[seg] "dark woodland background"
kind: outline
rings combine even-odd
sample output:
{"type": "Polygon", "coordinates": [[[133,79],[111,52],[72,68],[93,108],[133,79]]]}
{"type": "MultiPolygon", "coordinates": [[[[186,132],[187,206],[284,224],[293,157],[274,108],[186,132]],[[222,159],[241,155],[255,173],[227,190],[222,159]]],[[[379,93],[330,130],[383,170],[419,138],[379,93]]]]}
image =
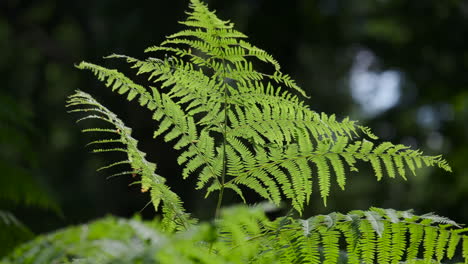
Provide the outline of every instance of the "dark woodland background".
{"type": "MultiPolygon", "coordinates": [[[[416,178],[409,175],[408,181],[385,178],[378,184],[365,163],[359,173],[349,173],[346,192],[340,191],[335,184],[328,207],[324,207],[317,191],[313,195],[305,215],[367,208],[374,206],[404,210],[412,207],[419,213],[434,212],[468,224],[468,2],[456,0],[407,1],[403,0],[313,0],[291,1],[256,0],[212,0],[207,3],[221,18],[233,21],[237,29],[247,34],[252,43],[270,52],[281,64],[284,72],[290,74],[311,97],[307,102],[316,111],[336,114],[340,119],[349,116],[372,128],[381,139],[406,144],[432,155],[443,154],[453,168],[453,174],[436,169],[419,170],[416,178]]],[[[144,208],[150,198],[135,186],[128,186],[132,179],[124,176],[106,180],[107,173],[95,171],[113,159],[109,156],[90,154],[85,145],[92,137],[80,133],[75,121],[77,117],[66,113],[65,98],[77,89],[89,92],[114,111],[132,128],[140,146],[158,166],[158,173],[166,177],[174,190],[181,195],[189,212],[202,219],[213,217],[215,196],[204,199],[204,193],[194,190],[194,179],[182,180],[171,145],[151,138],[157,124],[151,121],[151,113],[107,89],[89,73],[76,70],[73,65],[83,60],[119,68],[127,73],[126,65],[106,62],[101,57],[115,52],[143,58],[145,47],[161,43],[166,36],[183,28],[176,22],[184,19],[188,1],[176,0],[167,1],[55,0],[34,1],[0,0],[0,209],[11,211],[35,233],[42,233],[72,224],[78,224],[109,214],[127,217],[139,212],[145,217],[155,216],[153,207],[144,208]],[[43,199],[6,199],[8,193],[25,194],[36,190],[35,186],[41,186],[43,199]],[[40,208],[48,204],[50,209],[40,208]]],[[[240,202],[228,195],[226,203],[240,202]]]]}

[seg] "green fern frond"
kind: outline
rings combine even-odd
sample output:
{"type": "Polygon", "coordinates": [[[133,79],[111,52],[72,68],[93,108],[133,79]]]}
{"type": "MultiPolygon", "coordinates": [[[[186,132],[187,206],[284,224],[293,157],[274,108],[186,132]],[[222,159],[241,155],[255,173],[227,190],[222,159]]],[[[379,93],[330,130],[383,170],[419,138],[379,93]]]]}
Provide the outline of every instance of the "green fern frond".
{"type": "Polygon", "coordinates": [[[185,212],[181,200],[165,183],[165,178],[155,173],[156,164],[149,162],[138,148],[131,130],[114,114],[86,93],[79,91],[69,97],[67,108],[84,116],[77,121],[95,120],[107,126],[82,129],[86,133],[97,134],[104,137],[87,143],[94,153],[109,152],[124,152],[126,156],[97,170],[118,170],[109,177],[123,175],[140,176],[133,184],[140,184],[142,192],[149,192],[154,209],[162,211],[162,219],[149,223],[135,219],[129,221],[109,218],[81,227],[75,227],[40,237],[20,247],[6,259],[6,263],[114,263],[227,263],[232,264],[315,263],[439,263],[460,254],[468,264],[468,231],[450,219],[430,213],[419,216],[407,211],[377,208],[315,216],[308,219],[295,219],[290,215],[270,221],[261,208],[234,207],[221,210],[224,189],[232,189],[245,203],[244,190],[250,189],[277,206],[286,198],[297,212],[302,213],[312,194],[314,185],[326,205],[334,181],[343,191],[346,186],[348,171],[357,171],[357,162],[368,162],[379,182],[384,176],[407,178],[407,170],[413,173],[420,167],[438,167],[451,172],[446,161],[439,156],[425,156],[421,151],[388,142],[379,142],[369,128],[352,121],[312,110],[301,100],[306,94],[289,75],[282,72],[279,63],[267,52],[249,43],[246,36],[234,29],[234,24],[220,19],[200,0],[191,0],[189,17],[181,23],[186,28],[169,36],[160,45],[147,48],[144,52],[165,53],[164,58],[139,59],[124,55],[113,54],[105,58],[123,60],[140,75],[145,75],[152,86],[139,85],[119,71],[82,61],[77,68],[91,71],[105,86],[152,111],[152,117],[158,124],[153,135],[173,144],[174,149],[179,151],[178,163],[182,166],[182,178],[197,176],[196,188],[206,190],[206,195],[219,191],[215,222],[192,225],[195,221],[185,212]]]}
{"type": "MultiPolygon", "coordinates": [[[[289,234],[293,230],[300,231],[304,237],[309,237],[316,233],[321,235],[325,262],[337,263],[337,249],[340,245],[339,237],[343,236],[347,244],[346,248],[348,263],[391,263],[410,263],[422,261],[417,258],[423,256],[425,263],[440,262],[444,260],[446,251],[448,258],[452,258],[458,245],[462,241],[461,251],[463,256],[466,237],[464,233],[468,229],[460,229],[458,224],[441,224],[437,221],[428,220],[424,215],[419,216],[403,211],[396,211],[392,209],[372,208],[368,211],[352,211],[346,215],[335,213],[328,215],[320,215],[304,220],[288,220],[289,224],[280,226],[278,232],[288,234],[282,237],[278,243],[285,246],[287,238],[293,241],[303,241],[296,237],[297,233],[289,234]],[[328,242],[331,237],[334,242],[328,242]],[[329,243],[328,247],[325,243],[329,243]]],[[[305,241],[300,244],[290,243],[287,250],[300,252],[305,245],[305,241]]],[[[302,258],[302,263],[321,263],[315,257],[313,261],[302,258]]],[[[273,224],[271,231],[276,230],[273,224]]],[[[308,256],[305,253],[302,257],[308,256]]],[[[320,244],[315,246],[320,247],[320,244]]]]}
{"type": "Polygon", "coordinates": [[[141,105],[153,111],[153,118],[160,123],[154,135],[163,136],[165,141],[174,141],[174,148],[181,151],[178,161],[183,167],[183,179],[193,174],[198,178],[197,189],[206,188],[206,195],[218,190],[221,199],[224,188],[231,188],[243,199],[243,188],[250,188],[266,199],[278,204],[285,196],[296,210],[302,212],[312,193],[312,183],[316,182],[325,205],[329,196],[333,178],[341,189],[345,189],[348,170],[357,171],[357,161],[369,162],[378,181],[387,175],[391,178],[401,177],[406,180],[407,169],[414,174],[416,169],[425,166],[437,166],[447,171],[451,170],[447,162],[439,156],[424,156],[421,151],[386,142],[379,144],[369,140],[378,139],[369,129],[346,118],[340,121],[333,115],[320,114],[308,108],[295,94],[306,95],[290,76],[281,72],[279,65],[268,53],[248,43],[245,35],[235,30],[232,23],[220,19],[200,1],[192,1],[187,20],[180,22],[188,28],[171,35],[161,45],[148,48],[147,52],[169,52],[163,59],[149,58],[142,60],[127,56],[114,54],[106,58],[123,59],[141,74],[146,74],[157,88],[147,89],[135,83],[119,72],[89,63],[83,62],[76,67],[90,70],[109,87],[131,100],[138,97],[141,105]],[[257,70],[257,63],[265,63],[273,66],[271,72],[265,73],[257,70]]]}
{"type": "Polygon", "coordinates": [[[354,210],[347,214],[333,213],[326,215],[320,215],[304,220],[285,216],[270,222],[260,207],[237,206],[223,210],[219,218],[213,223],[204,223],[172,236],[168,236],[159,230],[165,225],[157,221],[143,222],[137,219],[127,220],[108,218],[80,227],[72,227],[46,236],[42,236],[18,248],[1,263],[29,263],[27,258],[37,259],[36,263],[50,263],[82,260],[86,260],[90,263],[133,263],[139,259],[144,259],[152,263],[228,263],[232,264],[255,263],[307,263],[311,264],[328,263],[405,263],[440,263],[446,260],[443,250],[458,252],[467,261],[467,230],[450,224],[443,225],[405,211],[397,211],[389,209],[373,208],[367,211],[354,210]],[[405,243],[412,244],[415,238],[425,246],[417,248],[415,253],[409,252],[413,250],[401,245],[405,243]],[[346,243],[346,254],[342,254],[342,237],[346,243]],[[448,236],[456,238],[446,243],[448,236]]]}
{"type": "Polygon", "coordinates": [[[42,235],[16,249],[12,254],[3,259],[1,263],[34,263],[38,264],[63,263],[135,263],[140,259],[151,259],[156,249],[160,246],[165,243],[165,236],[155,228],[155,222],[143,222],[137,219],[127,220],[108,217],[82,226],[71,227],[46,235],[42,235]]]}
{"type": "Polygon", "coordinates": [[[293,206],[300,212],[304,203],[308,200],[309,196],[306,187],[312,184],[311,178],[302,178],[304,174],[300,173],[300,168],[304,168],[304,163],[313,163],[317,167],[316,174],[321,195],[325,203],[330,191],[330,173],[333,168],[339,186],[344,188],[346,178],[344,168],[345,164],[353,169],[355,160],[371,161],[378,177],[382,177],[382,169],[374,165],[381,160],[384,165],[389,176],[394,178],[397,172],[404,178],[404,166],[398,162],[404,159],[407,164],[415,164],[432,166],[436,165],[446,170],[450,170],[446,162],[438,157],[422,156],[420,152],[403,148],[399,145],[395,146],[390,143],[383,143],[385,148],[380,145],[374,148],[370,141],[357,141],[348,144],[348,139],[341,137],[337,139],[335,146],[331,141],[327,142],[323,141],[318,143],[315,147],[311,146],[310,141],[306,142],[307,146],[291,144],[281,148],[277,147],[255,148],[251,150],[241,141],[234,138],[228,138],[228,144],[234,148],[227,152],[228,160],[232,160],[227,172],[229,184],[243,185],[247,186],[253,182],[258,182],[253,189],[266,198],[276,203],[282,199],[279,197],[280,189],[287,198],[292,199],[293,206]],[[270,177],[274,178],[276,183],[271,181],[270,177]],[[394,167],[402,169],[394,171],[394,167]]]}
{"type": "MultiPolygon", "coordinates": [[[[140,100],[140,105],[146,106],[151,110],[155,110],[153,118],[162,122],[154,135],[155,137],[165,133],[164,141],[170,141],[179,138],[175,146],[176,149],[186,148],[179,160],[181,164],[196,155],[192,162],[185,165],[184,172],[184,177],[197,168],[201,166],[208,166],[206,171],[213,175],[216,170],[211,163],[213,163],[213,159],[204,154],[213,152],[205,148],[205,140],[209,140],[208,134],[204,134],[204,137],[197,138],[197,131],[193,116],[184,116],[184,113],[180,105],[174,102],[171,98],[173,95],[160,94],[157,90],[153,89],[153,96],[121,74],[113,70],[109,70],[101,67],[88,64],[83,64],[83,68],[89,68],[100,78],[105,78],[107,86],[113,85],[113,80],[119,79],[119,83],[123,87],[137,87],[133,90],[127,89],[117,91],[121,92],[134,91],[140,95],[140,98],[144,98],[144,101],[140,100]]],[[[203,86],[204,82],[199,85],[203,86]]],[[[196,88],[199,86],[193,86],[196,88]]]]}
{"type": "MultiPolygon", "coordinates": [[[[270,142],[278,145],[290,144],[296,140],[305,144],[299,147],[303,149],[312,149],[311,142],[298,139],[298,134],[304,137],[304,130],[309,131],[309,137],[315,138],[325,152],[329,145],[333,152],[305,159],[311,161],[317,165],[321,195],[325,202],[329,192],[329,162],[336,176],[339,186],[344,189],[346,180],[343,160],[349,166],[351,170],[355,170],[354,163],[357,158],[371,163],[378,180],[382,179],[384,169],[392,179],[397,173],[405,179],[405,163],[414,174],[415,167],[420,167],[422,162],[429,166],[436,165],[445,169],[450,170],[446,162],[437,157],[422,157],[420,152],[407,150],[401,145],[396,146],[387,142],[380,145],[372,150],[373,144],[368,141],[356,142],[352,146],[343,136],[357,135],[357,128],[372,136],[365,128],[356,125],[351,121],[336,122],[333,116],[319,115],[305,108],[298,108],[303,111],[297,112],[297,107],[285,106],[279,109],[276,105],[254,101],[245,105],[247,101],[241,105],[228,109],[230,127],[226,134],[230,136],[253,142],[258,147],[270,142]],[[329,137],[337,136],[336,142],[327,145],[317,139],[325,135],[329,137]],[[258,120],[259,116],[264,118],[265,122],[258,120]],[[258,104],[263,105],[259,109],[258,104]]],[[[203,174],[199,176],[200,181],[198,188],[202,187],[208,182],[209,176],[215,179],[207,193],[224,187],[219,184],[217,170],[213,166],[213,154],[210,158],[205,156],[195,157],[204,152],[192,150],[183,152],[181,162],[194,157],[185,169],[184,178],[201,166],[207,166],[203,174]]],[[[304,193],[299,189],[311,189],[304,186],[310,186],[307,179],[298,185],[298,178],[294,178],[287,182],[277,167],[266,173],[278,179],[280,185],[284,187],[282,191],[289,199],[295,192],[298,199],[292,201],[296,209],[301,210],[302,204],[309,199],[310,192],[304,193]],[[295,182],[294,191],[289,189],[291,182],[295,182]],[[276,176],[270,174],[274,172],[276,176]]],[[[155,136],[164,133],[173,124],[180,122],[184,125],[184,120],[175,120],[183,114],[177,104],[166,96],[164,108],[168,111],[156,110],[155,116],[162,119],[161,125],[155,136]],[[162,117],[166,114],[171,114],[172,120],[162,117]]],[[[252,183],[263,197],[277,202],[280,200],[278,187],[270,179],[262,178],[264,180],[249,180],[240,184],[252,183]],[[269,193],[262,187],[260,182],[268,184],[269,193]]],[[[207,125],[215,121],[224,122],[221,118],[222,105],[220,96],[213,96],[217,106],[212,106],[213,111],[197,123],[207,125]]],[[[191,102],[191,105],[202,105],[202,103],[193,103],[195,99],[200,100],[207,94],[194,93],[194,89],[179,94],[183,103],[191,102]],[[187,98],[188,94],[195,94],[193,98],[187,98]]],[[[184,147],[190,142],[200,140],[193,136],[189,138],[182,138],[176,148],[184,147]]],[[[164,138],[168,141],[181,135],[184,129],[175,129],[164,138]]],[[[144,68],[145,63],[127,57],[128,61],[134,63],[140,69],[144,68]]],[[[206,80],[198,83],[205,88],[210,81],[206,80]]],[[[209,105],[209,101],[213,102],[212,98],[204,98],[204,103],[209,105]]],[[[180,84],[176,84],[173,89],[177,91],[183,90],[178,88],[180,84]]],[[[195,113],[205,111],[206,107],[202,110],[198,107],[195,113]]],[[[241,190],[230,182],[227,184],[239,190],[241,190]]],[[[181,87],[192,87],[182,82],[181,87]]],[[[286,99],[282,97],[275,97],[272,93],[269,97],[286,99]]],[[[308,156],[301,153],[299,159],[308,156]]],[[[270,87],[265,91],[275,92],[270,87]]],[[[290,97],[295,103],[298,98],[290,97]]],[[[260,86],[257,90],[266,90],[260,86]]],[[[196,80],[201,80],[207,77],[201,77],[196,80]]],[[[243,157],[252,156],[246,153],[243,157]]],[[[301,165],[303,172],[306,166],[301,165]]],[[[196,70],[196,76],[201,73],[196,70]]],[[[232,101],[235,106],[237,101],[232,101]]],[[[288,166],[292,171],[293,166],[288,166]]]]}
{"type": "MultiPolygon", "coordinates": [[[[84,110],[89,115],[94,115],[99,114],[100,118],[113,125],[114,129],[104,128],[98,128],[84,129],[83,132],[112,133],[118,135],[118,138],[103,139],[90,142],[88,145],[104,145],[120,143],[123,147],[96,148],[92,149],[94,153],[107,152],[123,152],[127,154],[127,159],[122,161],[114,162],[97,170],[107,169],[124,164],[129,164],[132,170],[119,173],[119,175],[130,174],[141,176],[141,182],[142,191],[146,191],[150,190],[151,199],[157,211],[161,200],[162,202],[163,222],[167,224],[166,227],[170,230],[184,228],[188,228],[193,221],[184,210],[180,198],[165,185],[165,179],[155,173],[156,165],[146,160],[146,154],[140,151],[137,147],[137,140],[131,136],[131,129],[125,126],[123,122],[113,113],[93,98],[88,94],[81,91],[76,91],[76,93],[70,96],[66,106],[75,108],[72,112],[76,112],[77,107],[87,107],[77,109],[84,110]]],[[[85,120],[80,118],[78,121],[85,120]]]]}
{"type": "Polygon", "coordinates": [[[137,95],[143,98],[140,102],[142,106],[146,105],[149,109],[153,109],[157,106],[155,106],[151,96],[146,90],[145,88],[135,83],[130,79],[121,73],[116,70],[104,68],[104,67],[86,62],[82,62],[75,66],[79,69],[84,69],[92,71],[96,75],[99,80],[105,82],[106,87],[111,87],[112,91],[116,91],[120,94],[128,93],[127,98],[130,101],[134,99],[137,95]]]}

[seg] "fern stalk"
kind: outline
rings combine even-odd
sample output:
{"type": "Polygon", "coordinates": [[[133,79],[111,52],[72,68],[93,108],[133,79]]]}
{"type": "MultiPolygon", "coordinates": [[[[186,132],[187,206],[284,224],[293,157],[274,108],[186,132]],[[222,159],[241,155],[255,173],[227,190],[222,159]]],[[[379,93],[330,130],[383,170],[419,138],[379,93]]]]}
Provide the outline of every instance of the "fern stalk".
{"type": "Polygon", "coordinates": [[[221,185],[220,190],[218,195],[218,199],[217,206],[215,212],[215,219],[219,219],[225,187],[225,180],[227,169],[227,155],[226,151],[227,139],[228,114],[229,105],[228,100],[228,92],[227,85],[228,85],[225,81],[226,76],[225,67],[226,64],[224,58],[222,60],[223,70],[222,79],[224,91],[223,100],[224,100],[223,104],[224,108],[223,110],[224,114],[223,128],[222,133],[223,140],[222,144],[223,152],[222,171],[221,176],[221,185]]]}

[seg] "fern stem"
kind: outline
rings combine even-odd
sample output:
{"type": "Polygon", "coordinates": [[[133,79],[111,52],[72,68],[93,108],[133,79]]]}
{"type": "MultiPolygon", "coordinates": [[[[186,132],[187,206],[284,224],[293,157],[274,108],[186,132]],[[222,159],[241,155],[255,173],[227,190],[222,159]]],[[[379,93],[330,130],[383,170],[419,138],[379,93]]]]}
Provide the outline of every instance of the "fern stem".
{"type": "Polygon", "coordinates": [[[224,190],[224,185],[222,185],[222,186],[219,193],[218,198],[217,206],[216,208],[215,215],[215,219],[219,219],[220,215],[220,211],[222,203],[223,194],[224,190]]]}
{"type": "Polygon", "coordinates": [[[223,134],[223,161],[222,165],[221,182],[220,192],[219,192],[217,205],[215,213],[215,219],[219,219],[223,196],[224,192],[225,184],[225,178],[227,166],[227,157],[226,152],[227,138],[227,129],[228,107],[228,100],[226,83],[224,83],[224,113],[223,134]]]}
{"type": "Polygon", "coordinates": [[[225,68],[226,63],[223,57],[222,61],[223,69],[223,73],[222,80],[224,88],[224,109],[223,135],[223,159],[222,166],[221,183],[220,192],[219,192],[217,205],[215,213],[215,219],[219,219],[222,202],[224,192],[225,184],[225,178],[227,167],[227,156],[226,152],[227,138],[228,111],[229,106],[228,101],[228,94],[227,83],[225,82],[226,72],[226,66],[225,68]]]}

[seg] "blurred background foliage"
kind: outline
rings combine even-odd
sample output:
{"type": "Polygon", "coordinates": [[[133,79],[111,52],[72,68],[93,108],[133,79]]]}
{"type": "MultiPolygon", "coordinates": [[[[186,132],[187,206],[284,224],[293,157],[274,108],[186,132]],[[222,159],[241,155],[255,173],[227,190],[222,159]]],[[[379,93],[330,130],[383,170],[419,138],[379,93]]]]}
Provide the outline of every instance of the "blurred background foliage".
{"type": "MultiPolygon", "coordinates": [[[[443,154],[454,169],[452,175],[436,169],[418,171],[419,175],[406,181],[386,179],[377,184],[367,167],[348,175],[349,183],[345,192],[334,189],[334,195],[326,209],[315,194],[304,216],[340,210],[365,209],[373,206],[403,209],[414,208],[420,213],[433,211],[463,223],[468,223],[468,47],[468,2],[460,0],[432,0],[420,1],[398,0],[303,0],[289,1],[263,0],[211,0],[207,3],[224,19],[229,19],[257,45],[273,54],[283,67],[283,71],[290,74],[311,97],[307,101],[315,111],[334,113],[340,118],[348,116],[372,128],[381,139],[406,144],[432,155],[443,154]]],[[[36,234],[111,214],[126,217],[140,211],[144,217],[153,217],[152,207],[144,208],[150,198],[129,184],[131,179],[123,177],[106,180],[106,175],[95,171],[110,158],[93,155],[84,147],[88,140],[74,123],[75,118],[67,114],[64,106],[66,97],[78,88],[94,95],[131,126],[143,150],[159,165],[158,173],[168,178],[168,182],[182,197],[188,210],[203,220],[212,217],[215,199],[203,200],[204,194],[195,191],[191,180],[182,181],[176,159],[176,153],[168,152],[170,145],[152,139],[152,132],[156,127],[149,112],[107,90],[89,74],[76,70],[72,65],[84,60],[112,67],[118,67],[102,60],[102,56],[117,52],[143,58],[143,48],[162,42],[164,37],[182,28],[176,23],[185,17],[188,1],[45,0],[39,1],[1,0],[0,5],[0,182],[0,210],[11,212],[36,234]]]]}

